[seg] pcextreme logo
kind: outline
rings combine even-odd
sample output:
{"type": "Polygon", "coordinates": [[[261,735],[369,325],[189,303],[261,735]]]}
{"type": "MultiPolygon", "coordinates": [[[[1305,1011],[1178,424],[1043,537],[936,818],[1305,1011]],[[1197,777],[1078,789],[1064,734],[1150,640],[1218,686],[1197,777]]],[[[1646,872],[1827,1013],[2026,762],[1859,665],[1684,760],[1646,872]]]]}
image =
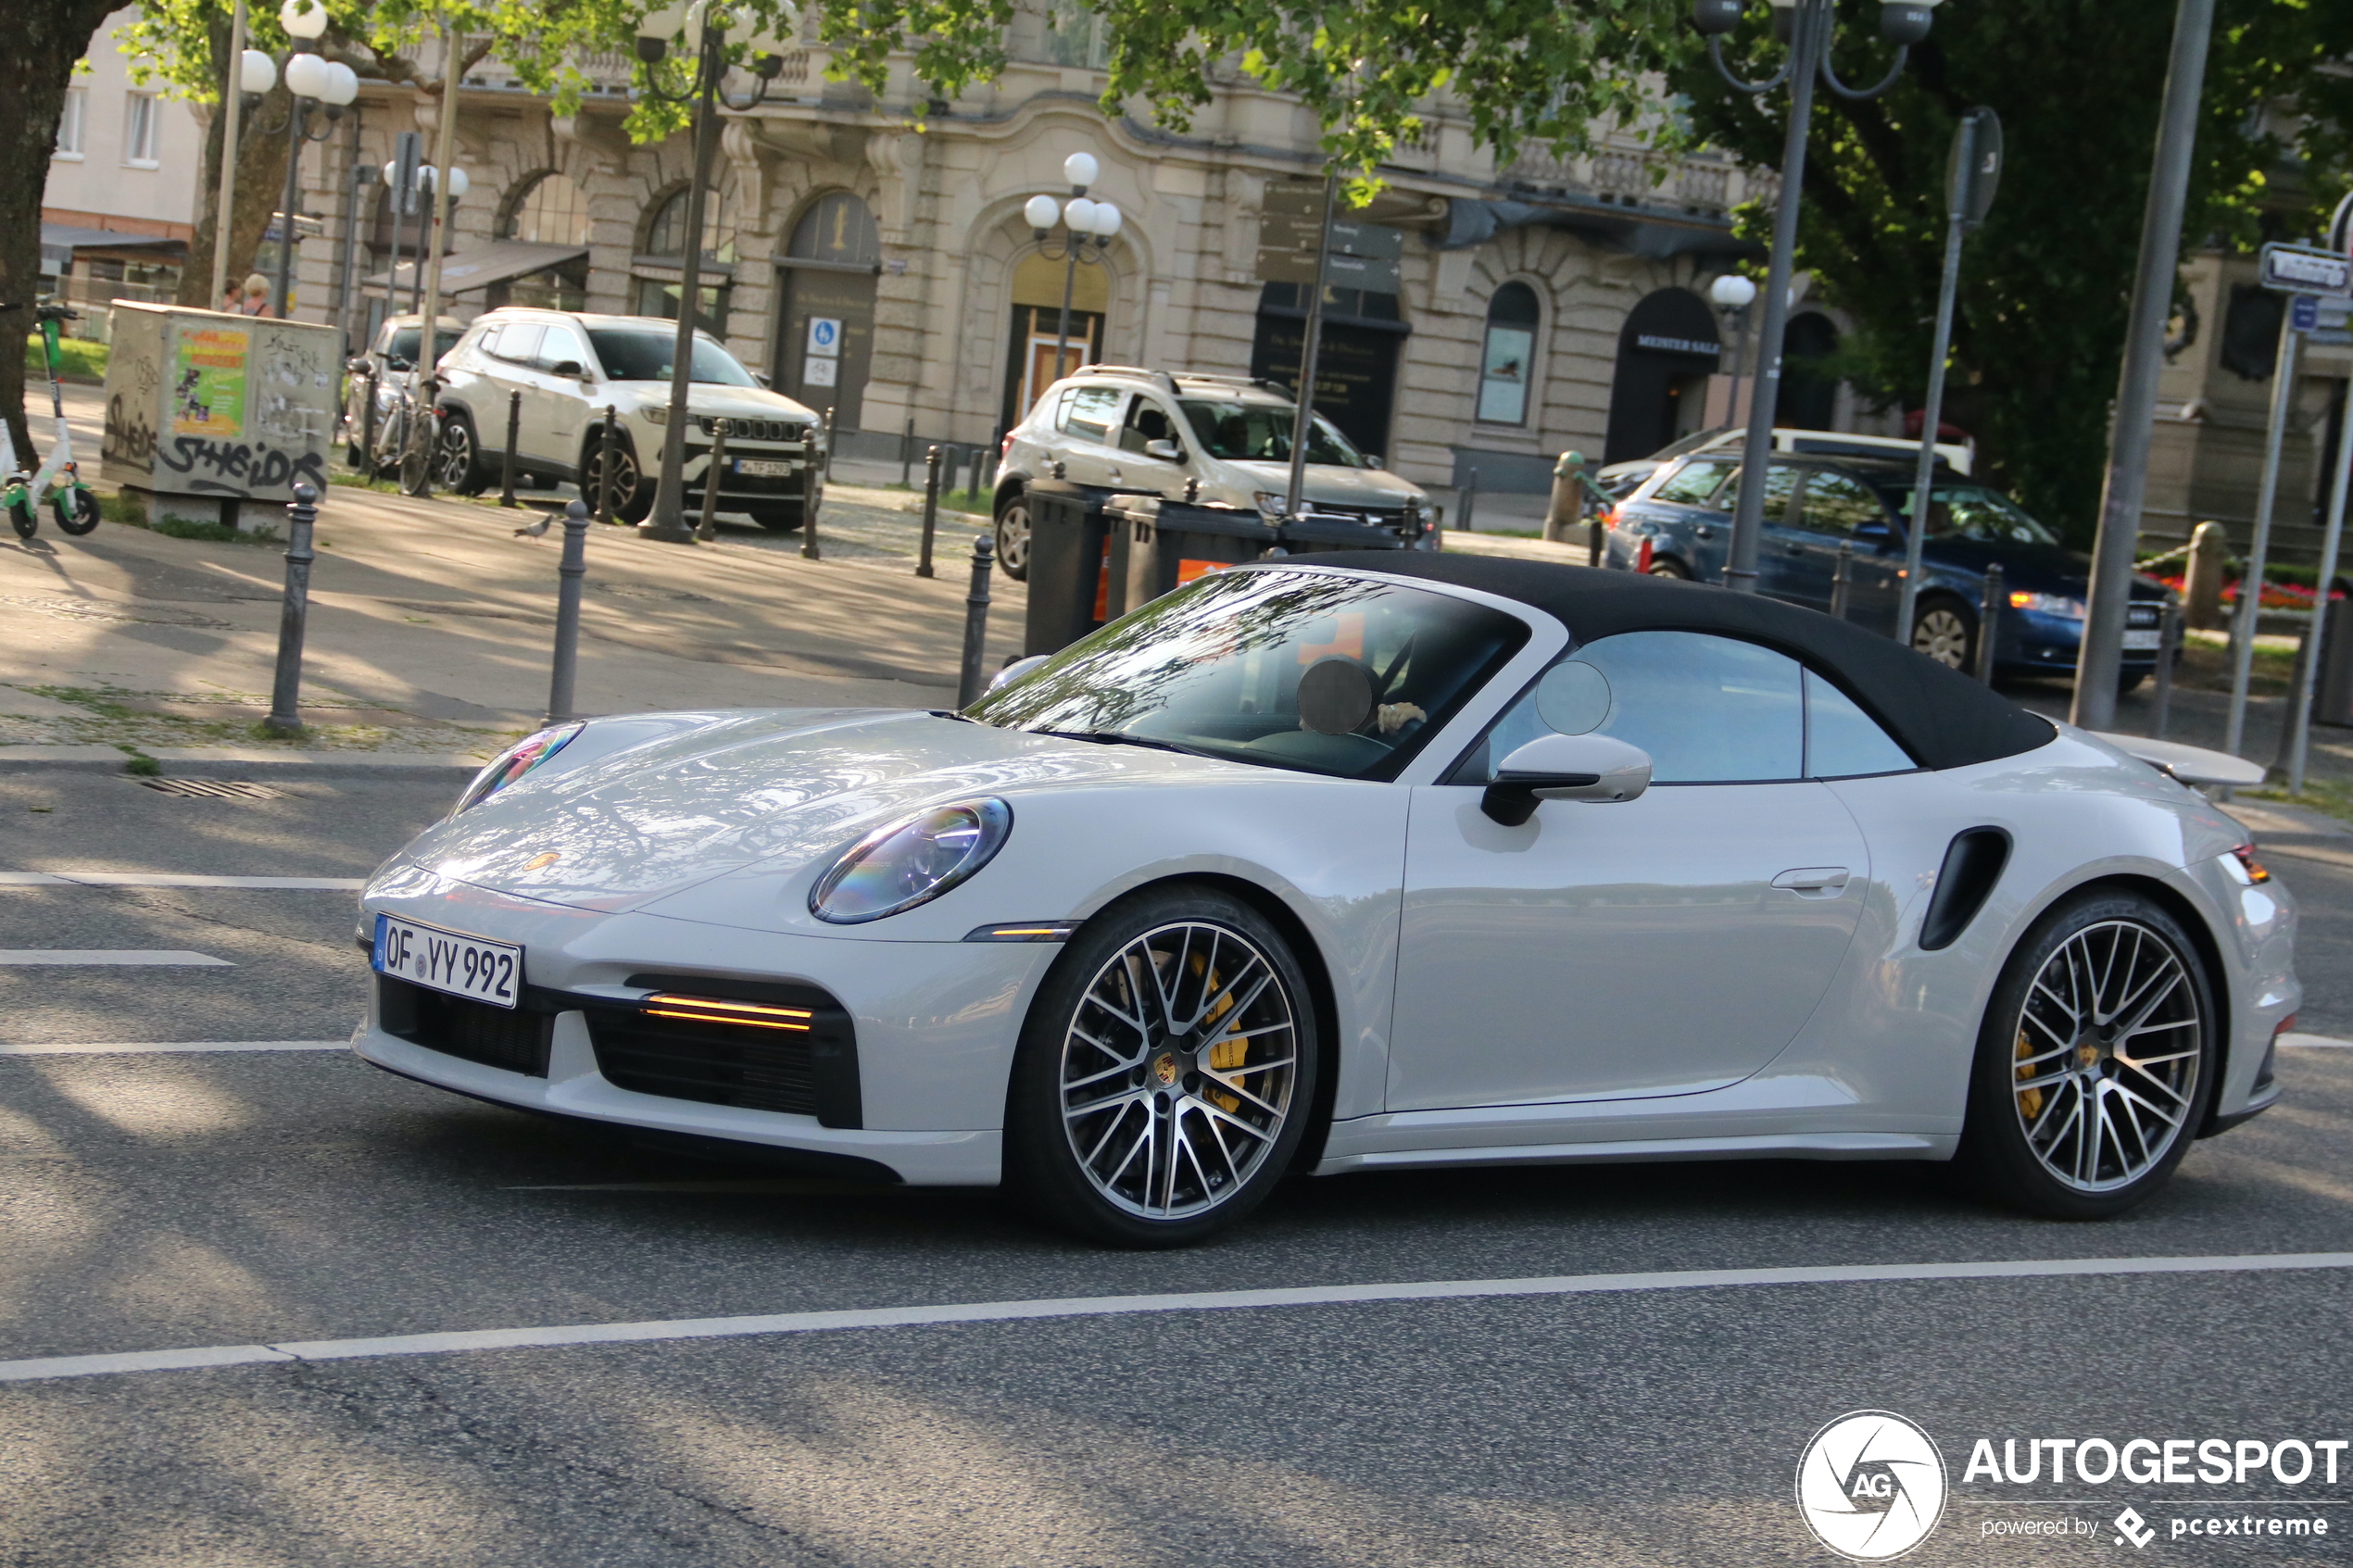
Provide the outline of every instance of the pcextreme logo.
{"type": "Polygon", "coordinates": [[[1941,1519],[1947,1497],[1947,1476],[1943,1457],[1927,1432],[1905,1417],[1881,1411],[1859,1411],[1840,1416],[1820,1428],[1805,1447],[1796,1473],[1796,1497],[1801,1514],[1815,1536],[1831,1550],[1856,1562],[1885,1562],[1900,1557],[1924,1541],[1941,1519]]]}

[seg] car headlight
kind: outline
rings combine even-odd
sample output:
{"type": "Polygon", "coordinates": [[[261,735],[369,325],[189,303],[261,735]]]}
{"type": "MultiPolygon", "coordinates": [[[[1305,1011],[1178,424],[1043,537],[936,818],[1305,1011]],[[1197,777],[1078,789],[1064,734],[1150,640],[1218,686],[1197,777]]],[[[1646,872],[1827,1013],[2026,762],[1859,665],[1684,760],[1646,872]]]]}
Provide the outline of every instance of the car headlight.
{"type": "Polygon", "coordinates": [[[1254,494],[1254,501],[1259,510],[1265,516],[1279,518],[1285,514],[1288,502],[1288,493],[1261,492],[1254,494]]]}
{"type": "Polygon", "coordinates": [[[482,770],[462,793],[451,815],[461,813],[547,761],[581,733],[585,726],[581,721],[540,730],[510,746],[482,770]]]}
{"type": "Polygon", "coordinates": [[[669,411],[667,404],[656,403],[642,404],[636,410],[637,415],[648,422],[658,426],[666,425],[669,411]]]}
{"type": "Polygon", "coordinates": [[[2012,591],[2008,596],[2009,608],[2035,611],[2070,619],[2082,620],[2085,616],[2085,604],[2082,599],[2060,595],[2019,591],[2012,591]]]}
{"type": "Polygon", "coordinates": [[[893,915],[944,894],[982,869],[1003,844],[1012,826],[1013,811],[1003,800],[988,798],[925,809],[875,831],[844,854],[818,882],[808,900],[812,914],[830,923],[862,923],[893,915]]]}

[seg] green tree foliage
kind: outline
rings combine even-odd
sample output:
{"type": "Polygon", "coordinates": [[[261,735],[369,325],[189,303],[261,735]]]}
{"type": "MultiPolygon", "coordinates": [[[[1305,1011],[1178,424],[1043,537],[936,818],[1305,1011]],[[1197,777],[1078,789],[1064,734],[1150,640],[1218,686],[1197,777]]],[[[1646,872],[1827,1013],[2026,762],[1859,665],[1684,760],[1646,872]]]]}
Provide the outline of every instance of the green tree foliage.
{"type": "MultiPolygon", "coordinates": [[[[1954,335],[1945,418],[1978,435],[1994,476],[2080,545],[2092,539],[2171,39],[2171,6],[2095,0],[2007,0],[1940,7],[1934,33],[1888,95],[1858,105],[1822,92],[1816,99],[1796,265],[1815,273],[1821,296],[1849,312],[1859,325],[1833,365],[1874,397],[1917,409],[1924,393],[1944,238],[1944,161],[1958,116],[1977,104],[1994,107],[2004,123],[2007,168],[1990,220],[1967,242],[1954,335]]],[[[2353,83],[2323,68],[2353,51],[2353,7],[2336,0],[2221,0],[2205,83],[2184,246],[2314,233],[2346,179],[2343,133],[2353,83]]],[[[1673,73],[1696,135],[1764,167],[1779,164],[1786,96],[1736,94],[1700,59],[1673,73]]],[[[1889,57],[1875,31],[1876,5],[1843,4],[1836,62],[1848,82],[1877,81],[1889,57]]],[[[1758,80],[1784,56],[1753,14],[1726,52],[1735,68],[1758,80]]],[[[1769,234],[1769,210],[1740,215],[1752,237],[1769,234]]]]}

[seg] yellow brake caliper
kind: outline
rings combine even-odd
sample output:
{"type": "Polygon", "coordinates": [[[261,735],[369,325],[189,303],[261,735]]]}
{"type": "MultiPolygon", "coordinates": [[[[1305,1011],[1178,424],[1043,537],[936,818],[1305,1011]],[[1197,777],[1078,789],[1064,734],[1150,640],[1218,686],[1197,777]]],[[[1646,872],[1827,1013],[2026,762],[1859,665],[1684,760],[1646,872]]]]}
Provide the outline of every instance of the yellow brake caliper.
{"type": "MultiPolygon", "coordinates": [[[[2040,1087],[2030,1087],[2018,1091],[2020,1111],[2030,1124],[2040,1115],[2045,1092],[2040,1087]]],[[[2019,1060],[2030,1057],[2033,1053],[2027,1034],[2021,1028],[2014,1054],[2019,1060]]],[[[2022,1082],[2032,1076],[2032,1068],[2021,1065],[2015,1071],[2015,1076],[2022,1082]]]]}
{"type": "MultiPolygon", "coordinates": [[[[1247,1038],[1229,1037],[1218,1041],[1212,1047],[1209,1057],[1209,1067],[1219,1072],[1231,1072],[1244,1066],[1248,1051],[1247,1038]]],[[[1203,978],[1205,990],[1214,994],[1222,987],[1222,977],[1214,972],[1207,972],[1205,959],[1197,953],[1190,961],[1193,973],[1203,978]]],[[[1241,1102],[1239,1096],[1213,1088],[1206,1097],[1230,1113],[1239,1111],[1241,1102]]],[[[1235,1009],[1231,996],[1223,996],[1210,1011],[1206,1022],[1214,1025],[1235,1009]]],[[[1240,1021],[1237,1018],[1234,1022],[1237,1030],[1240,1021]]]]}

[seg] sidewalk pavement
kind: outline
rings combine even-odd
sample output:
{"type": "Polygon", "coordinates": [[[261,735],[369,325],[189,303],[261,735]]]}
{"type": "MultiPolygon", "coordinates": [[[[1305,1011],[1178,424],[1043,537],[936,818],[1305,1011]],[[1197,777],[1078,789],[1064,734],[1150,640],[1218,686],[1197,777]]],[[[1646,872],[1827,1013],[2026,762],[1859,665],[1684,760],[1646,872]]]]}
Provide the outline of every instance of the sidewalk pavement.
{"type": "MultiPolygon", "coordinates": [[[[306,649],[303,715],[315,733],[296,746],[251,733],[269,707],[284,569],[281,546],[177,539],[111,521],[80,540],[45,529],[29,543],[0,535],[0,611],[12,632],[0,646],[0,763],[31,760],[57,746],[106,748],[62,754],[92,760],[135,747],[169,763],[306,757],[317,761],[483,759],[539,722],[546,710],[562,526],[520,538],[515,531],[546,514],[452,498],[427,501],[337,484],[321,500],[306,649]]],[[[582,712],[745,706],[947,706],[954,701],[975,520],[941,512],[933,580],[913,575],[921,497],[837,485],[818,518],[822,560],[800,557],[800,536],[723,526],[717,542],[689,546],[651,543],[623,527],[591,529],[576,691],[582,712]]],[[[1026,592],[995,572],[986,664],[992,671],[1018,651],[1026,592]]]]}

